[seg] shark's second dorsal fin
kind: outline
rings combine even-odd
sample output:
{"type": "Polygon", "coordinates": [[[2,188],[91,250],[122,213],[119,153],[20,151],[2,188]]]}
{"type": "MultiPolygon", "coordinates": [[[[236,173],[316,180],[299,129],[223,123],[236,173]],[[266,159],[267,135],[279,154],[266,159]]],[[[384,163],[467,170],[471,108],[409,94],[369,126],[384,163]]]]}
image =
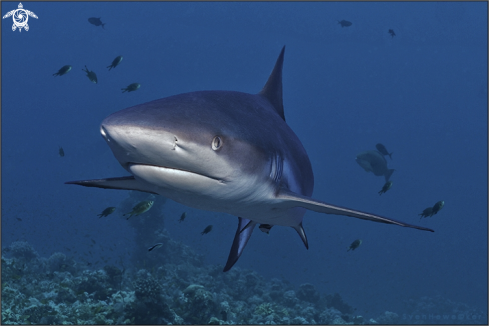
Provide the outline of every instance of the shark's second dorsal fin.
{"type": "Polygon", "coordinates": [[[282,71],[284,56],[285,47],[284,45],[277,60],[273,70],[269,77],[267,82],[259,94],[263,96],[268,99],[273,106],[277,112],[282,118],[285,121],[282,92],[282,71]]]}

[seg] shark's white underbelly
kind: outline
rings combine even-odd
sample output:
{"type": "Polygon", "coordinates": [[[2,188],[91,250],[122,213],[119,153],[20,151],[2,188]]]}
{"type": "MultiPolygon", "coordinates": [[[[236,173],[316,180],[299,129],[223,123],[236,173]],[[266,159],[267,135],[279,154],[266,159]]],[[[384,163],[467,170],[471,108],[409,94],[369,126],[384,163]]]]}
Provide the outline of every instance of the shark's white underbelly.
{"type": "Polygon", "coordinates": [[[184,205],[204,210],[226,213],[251,220],[261,224],[266,224],[288,226],[296,226],[300,224],[306,209],[298,207],[292,208],[283,208],[275,197],[271,183],[263,183],[257,184],[256,180],[246,180],[239,183],[228,183],[190,172],[154,166],[142,165],[132,165],[128,169],[137,179],[152,185],[152,190],[165,197],[171,199],[184,205]]]}

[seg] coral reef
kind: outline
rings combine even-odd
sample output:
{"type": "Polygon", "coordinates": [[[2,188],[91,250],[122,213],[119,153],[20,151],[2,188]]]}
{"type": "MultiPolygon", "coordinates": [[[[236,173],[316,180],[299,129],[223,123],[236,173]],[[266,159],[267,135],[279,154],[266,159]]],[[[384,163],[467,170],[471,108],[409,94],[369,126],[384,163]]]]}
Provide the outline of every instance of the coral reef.
{"type": "Polygon", "coordinates": [[[487,323],[487,315],[464,304],[456,303],[442,297],[423,298],[406,302],[408,314],[385,312],[376,318],[366,318],[354,314],[354,309],[344,301],[338,293],[325,295],[318,292],[312,284],[303,284],[296,288],[288,282],[274,278],[268,281],[256,272],[235,267],[227,273],[222,273],[222,266],[204,265],[201,256],[196,254],[188,247],[171,239],[165,230],[155,230],[155,237],[165,245],[162,251],[166,257],[157,265],[152,264],[147,268],[106,265],[101,269],[89,270],[87,266],[61,253],[55,253],[48,258],[40,257],[27,242],[14,242],[2,256],[2,324],[210,324],[214,325],[235,324],[346,324],[447,323],[446,318],[450,318],[449,323],[468,324],[487,323]]]}
{"type": "Polygon", "coordinates": [[[471,307],[464,303],[456,302],[438,295],[433,297],[422,297],[416,300],[412,299],[405,301],[407,313],[399,314],[397,321],[397,323],[402,324],[408,323],[411,324],[487,324],[488,320],[487,313],[475,308],[471,307]]]}
{"type": "Polygon", "coordinates": [[[23,261],[29,261],[33,259],[38,257],[38,254],[33,248],[30,244],[24,241],[15,241],[5,250],[11,254],[12,258],[16,258],[23,261]]]}
{"type": "Polygon", "coordinates": [[[316,290],[312,284],[307,283],[305,284],[301,284],[299,289],[297,293],[297,298],[304,301],[310,302],[315,304],[316,302],[317,304],[320,299],[320,293],[316,290]]]}
{"type": "Polygon", "coordinates": [[[341,297],[338,293],[334,293],[333,295],[327,295],[326,298],[326,303],[327,307],[331,307],[336,309],[340,311],[341,313],[346,314],[352,314],[354,310],[353,307],[352,307],[344,302],[341,297]]]}

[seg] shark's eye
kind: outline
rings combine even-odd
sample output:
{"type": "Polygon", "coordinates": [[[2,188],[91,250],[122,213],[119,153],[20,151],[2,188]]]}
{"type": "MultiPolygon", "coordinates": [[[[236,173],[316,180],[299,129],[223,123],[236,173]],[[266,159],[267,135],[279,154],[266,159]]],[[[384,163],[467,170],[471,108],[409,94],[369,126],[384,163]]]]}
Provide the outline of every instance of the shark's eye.
{"type": "Polygon", "coordinates": [[[212,141],[212,148],[214,151],[219,150],[222,146],[222,141],[220,137],[219,136],[215,136],[212,141]]]}

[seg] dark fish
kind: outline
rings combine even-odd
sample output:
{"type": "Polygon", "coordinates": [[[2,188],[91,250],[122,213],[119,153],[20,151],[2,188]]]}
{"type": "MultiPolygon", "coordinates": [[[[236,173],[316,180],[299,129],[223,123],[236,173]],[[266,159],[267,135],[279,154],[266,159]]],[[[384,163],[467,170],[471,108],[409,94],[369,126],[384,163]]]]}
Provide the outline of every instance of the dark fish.
{"type": "Polygon", "coordinates": [[[111,214],[115,211],[116,208],[114,207],[109,207],[105,209],[104,210],[101,214],[96,215],[100,217],[105,217],[111,214]]]}
{"type": "Polygon", "coordinates": [[[347,251],[354,250],[359,247],[362,243],[362,240],[358,239],[353,242],[352,243],[347,251]]]}
{"type": "Polygon", "coordinates": [[[388,152],[384,145],[380,143],[378,143],[377,145],[376,143],[376,148],[379,152],[385,156],[387,156],[387,155],[392,159],[391,155],[394,153],[388,153],[388,152]]]}
{"type": "Polygon", "coordinates": [[[389,29],[388,32],[392,37],[396,36],[395,32],[391,29],[389,29]]]}
{"type": "Polygon", "coordinates": [[[213,226],[211,225],[207,226],[201,233],[203,235],[208,233],[212,230],[213,226]]]}
{"type": "Polygon", "coordinates": [[[384,176],[386,182],[388,181],[395,169],[389,169],[387,166],[387,162],[384,156],[379,152],[374,150],[370,150],[358,154],[356,158],[356,162],[367,172],[371,172],[377,176],[384,176]]]}
{"type": "Polygon", "coordinates": [[[261,231],[267,233],[265,234],[269,234],[270,230],[272,227],[272,225],[268,224],[260,224],[259,228],[261,231]]]}
{"type": "Polygon", "coordinates": [[[433,208],[431,207],[429,207],[425,209],[424,210],[421,214],[417,214],[422,217],[420,219],[424,217],[432,216],[433,214],[433,208]]]}
{"type": "Polygon", "coordinates": [[[70,70],[71,72],[72,66],[70,65],[67,65],[63,66],[63,67],[59,69],[57,73],[53,74],[53,76],[61,76],[69,72],[70,70]]]}
{"type": "Polygon", "coordinates": [[[96,26],[102,26],[103,29],[105,29],[104,26],[106,24],[101,22],[101,17],[98,18],[92,17],[87,20],[92,24],[96,26]]]}
{"type": "Polygon", "coordinates": [[[59,147],[59,155],[60,157],[64,157],[65,155],[63,148],[60,146],[59,147]]]}
{"type": "Polygon", "coordinates": [[[22,221],[22,219],[18,217],[15,218],[19,221],[22,221]]]}
{"type": "Polygon", "coordinates": [[[120,89],[124,91],[121,93],[127,92],[125,91],[129,92],[134,91],[140,88],[141,85],[138,83],[133,83],[131,84],[125,88],[122,88],[120,89]]]}
{"type": "Polygon", "coordinates": [[[186,217],[186,212],[182,213],[182,214],[179,219],[179,221],[180,223],[184,221],[186,217]]]}
{"type": "Polygon", "coordinates": [[[114,68],[119,65],[122,60],[123,60],[123,56],[119,56],[117,57],[113,60],[111,65],[107,66],[108,69],[109,67],[109,71],[113,68],[114,68]]]}
{"type": "Polygon", "coordinates": [[[158,243],[154,245],[148,249],[148,251],[152,251],[152,250],[160,247],[163,246],[163,243],[158,243]]]}
{"type": "Polygon", "coordinates": [[[442,209],[444,205],[444,201],[440,201],[438,202],[433,206],[432,211],[433,211],[431,216],[436,214],[442,209]]]}
{"type": "Polygon", "coordinates": [[[384,193],[390,189],[392,185],[393,182],[391,181],[389,181],[385,183],[382,189],[378,192],[380,196],[383,192],[384,193]]]}
{"type": "Polygon", "coordinates": [[[85,69],[81,69],[87,73],[87,77],[88,77],[90,81],[96,84],[97,84],[98,81],[97,78],[96,74],[92,71],[89,71],[86,65],[85,64],[85,69]]]}
{"type": "Polygon", "coordinates": [[[348,27],[352,25],[352,23],[348,21],[344,20],[340,21],[337,22],[342,26],[340,27],[348,27]]]}

